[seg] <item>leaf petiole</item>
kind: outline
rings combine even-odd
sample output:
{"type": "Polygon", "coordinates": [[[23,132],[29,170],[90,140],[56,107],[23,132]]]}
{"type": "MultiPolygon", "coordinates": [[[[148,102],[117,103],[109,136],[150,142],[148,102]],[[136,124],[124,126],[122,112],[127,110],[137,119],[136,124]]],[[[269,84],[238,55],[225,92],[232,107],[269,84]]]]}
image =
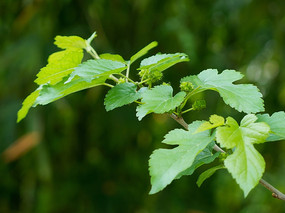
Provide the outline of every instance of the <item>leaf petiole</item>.
{"type": "Polygon", "coordinates": [[[186,113],[195,109],[192,108],[190,108],[186,110],[181,112],[181,114],[182,114],[186,113]]]}

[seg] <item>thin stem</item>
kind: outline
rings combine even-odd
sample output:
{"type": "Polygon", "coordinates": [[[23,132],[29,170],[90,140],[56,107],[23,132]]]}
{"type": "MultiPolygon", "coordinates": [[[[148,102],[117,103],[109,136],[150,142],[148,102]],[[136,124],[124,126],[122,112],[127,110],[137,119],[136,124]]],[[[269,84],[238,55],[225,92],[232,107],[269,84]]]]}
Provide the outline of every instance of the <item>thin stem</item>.
{"type": "Polygon", "coordinates": [[[179,108],[180,108],[181,111],[185,105],[190,97],[195,94],[196,94],[197,90],[201,87],[199,86],[193,90],[189,93],[187,95],[179,108]]]}
{"type": "Polygon", "coordinates": [[[115,87],[113,85],[106,83],[102,84],[104,85],[112,88],[113,87],[115,87]]]}
{"type": "Polygon", "coordinates": [[[88,45],[86,48],[86,50],[92,57],[96,59],[100,59],[99,55],[97,53],[93,48],[91,45],[88,45]]]}
{"type": "Polygon", "coordinates": [[[126,77],[126,82],[129,82],[127,81],[131,79],[129,79],[130,65],[130,61],[127,66],[126,77]]]}
{"type": "MultiPolygon", "coordinates": [[[[267,189],[272,192],[272,196],[275,198],[285,201],[285,194],[284,194],[270,184],[266,181],[264,179],[260,179],[259,182],[259,183],[267,189]]],[[[185,121],[181,116],[179,117],[174,114],[171,114],[170,117],[174,119],[174,120],[180,124],[187,130],[188,130],[188,125],[185,121]]],[[[222,152],[225,153],[225,151],[219,147],[219,146],[215,144],[216,145],[212,148],[216,151],[222,152]]]]}
{"type": "Polygon", "coordinates": [[[190,108],[186,110],[180,113],[183,114],[193,110],[193,108],[190,108]]]}
{"type": "Polygon", "coordinates": [[[118,78],[117,78],[111,74],[110,76],[109,74],[109,78],[116,82],[118,82],[118,78]]]}
{"type": "Polygon", "coordinates": [[[128,83],[127,79],[128,80],[134,84],[135,84],[137,83],[133,81],[133,80],[121,73],[116,73],[126,79],[126,83],[127,81],[128,83]]]}
{"type": "Polygon", "coordinates": [[[144,80],[140,82],[139,81],[139,85],[140,85],[150,80],[151,79],[148,79],[144,80]]]}
{"type": "Polygon", "coordinates": [[[140,104],[144,104],[142,102],[138,101],[134,101],[134,102],[140,104]]]}

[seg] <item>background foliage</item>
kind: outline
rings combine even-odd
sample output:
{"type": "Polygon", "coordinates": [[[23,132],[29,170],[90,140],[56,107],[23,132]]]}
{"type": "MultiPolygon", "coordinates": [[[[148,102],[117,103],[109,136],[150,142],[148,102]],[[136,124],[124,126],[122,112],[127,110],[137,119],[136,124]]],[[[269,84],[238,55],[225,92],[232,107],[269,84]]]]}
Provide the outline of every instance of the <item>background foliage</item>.
{"type": "MultiPolygon", "coordinates": [[[[104,108],[103,99],[106,89],[101,87],[79,92],[49,105],[34,109],[22,123],[16,125],[16,114],[24,98],[36,88],[36,84],[32,82],[40,68],[46,65],[48,55],[57,50],[53,43],[53,38],[57,35],[78,35],[87,39],[95,29],[99,35],[93,44],[99,53],[107,52],[118,53],[127,58],[154,39],[160,43],[155,52],[185,52],[190,56],[191,62],[177,65],[169,70],[163,80],[177,87],[179,78],[191,74],[196,74],[205,69],[210,68],[239,70],[247,77],[246,82],[256,83],[265,97],[265,106],[268,113],[285,109],[285,47],[285,4],[283,0],[268,1],[262,0],[222,0],[212,1],[176,0],[154,1],[147,0],[109,1],[104,0],[92,1],[66,0],[62,1],[24,0],[0,2],[0,150],[1,153],[21,136],[34,131],[41,135],[40,143],[20,158],[10,163],[0,160],[0,212],[136,212],[140,213],[155,212],[228,212],[228,208],[233,212],[284,212],[284,203],[271,198],[270,193],[260,186],[253,190],[244,201],[241,191],[229,174],[221,170],[198,189],[195,183],[198,173],[175,182],[157,194],[149,196],[150,180],[148,173],[148,158],[152,151],[157,148],[166,132],[178,125],[167,117],[158,115],[148,116],[140,122],[136,119],[134,106],[125,107],[107,113],[104,108]]],[[[267,166],[264,178],[284,192],[285,160],[285,145],[283,141],[257,146],[265,158],[267,166]]],[[[210,110],[184,117],[189,123],[195,119],[206,119],[215,112],[223,116],[231,114],[238,120],[243,114],[232,111],[223,105],[221,100],[215,93],[207,92],[206,97],[210,110]]]]}

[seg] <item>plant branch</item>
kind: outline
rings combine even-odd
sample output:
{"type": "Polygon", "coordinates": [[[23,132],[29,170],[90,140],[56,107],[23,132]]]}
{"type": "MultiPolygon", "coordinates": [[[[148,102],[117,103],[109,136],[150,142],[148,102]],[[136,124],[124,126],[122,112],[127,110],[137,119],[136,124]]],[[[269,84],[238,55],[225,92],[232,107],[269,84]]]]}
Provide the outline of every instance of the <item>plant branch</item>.
{"type": "MultiPolygon", "coordinates": [[[[260,179],[259,182],[259,183],[267,189],[272,192],[272,196],[275,198],[285,201],[285,194],[284,194],[270,184],[266,181],[264,179],[260,179]]],[[[185,121],[181,116],[179,117],[174,114],[170,114],[170,117],[174,119],[174,120],[180,124],[187,130],[188,130],[188,125],[185,121]]],[[[225,151],[219,147],[219,146],[215,144],[216,145],[212,148],[216,151],[222,152],[225,153],[225,151]]]]}
{"type": "Polygon", "coordinates": [[[261,179],[259,182],[259,183],[270,191],[272,192],[272,197],[285,201],[285,195],[277,189],[267,182],[265,180],[261,179]]]}

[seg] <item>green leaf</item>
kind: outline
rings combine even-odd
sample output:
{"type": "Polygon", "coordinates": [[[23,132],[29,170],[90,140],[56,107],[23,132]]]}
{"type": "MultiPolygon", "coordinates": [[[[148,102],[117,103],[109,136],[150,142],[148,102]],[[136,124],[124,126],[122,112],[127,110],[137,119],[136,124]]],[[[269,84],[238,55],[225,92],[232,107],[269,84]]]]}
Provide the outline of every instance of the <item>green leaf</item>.
{"type": "Polygon", "coordinates": [[[153,88],[144,92],[142,95],[142,102],[145,104],[142,104],[137,107],[137,116],[140,121],[145,115],[146,115],[152,112],[157,113],[164,113],[173,110],[182,103],[183,100],[186,94],[185,92],[180,92],[173,97],[173,90],[171,86],[167,85],[161,85],[153,88]]]}
{"type": "Polygon", "coordinates": [[[225,168],[224,165],[219,165],[214,167],[213,167],[203,172],[199,177],[196,183],[197,183],[198,187],[200,187],[204,181],[213,175],[216,171],[220,169],[224,169],[225,168]]]}
{"type": "Polygon", "coordinates": [[[54,44],[58,46],[58,47],[62,49],[77,48],[82,49],[86,48],[86,42],[83,38],[76,36],[57,36],[56,35],[54,44]]]}
{"type": "Polygon", "coordinates": [[[138,70],[147,69],[150,71],[154,71],[155,70],[159,71],[163,71],[176,64],[181,62],[188,61],[189,61],[189,59],[187,55],[183,53],[178,53],[174,54],[158,54],[145,59],[142,61],[138,70]]]}
{"type": "Polygon", "coordinates": [[[33,105],[35,101],[38,98],[41,88],[40,86],[39,88],[30,94],[24,101],[20,110],[18,111],[17,122],[19,122],[24,118],[25,118],[29,110],[33,105]]]}
{"type": "Polygon", "coordinates": [[[266,123],[262,122],[254,123],[257,119],[256,115],[251,114],[245,116],[242,120],[240,126],[238,124],[233,118],[229,117],[227,118],[225,126],[217,128],[216,137],[217,142],[223,147],[230,149],[235,148],[234,153],[230,155],[226,158],[224,162],[226,167],[236,181],[240,186],[243,191],[246,197],[250,190],[256,186],[261,178],[265,168],[265,163],[263,158],[258,151],[254,148],[253,144],[257,144],[265,142],[265,141],[268,136],[270,129],[266,123]]]}
{"type": "Polygon", "coordinates": [[[138,52],[130,58],[130,64],[131,64],[139,58],[146,54],[147,54],[147,52],[158,45],[159,44],[155,41],[152,42],[138,52]]]}
{"type": "Polygon", "coordinates": [[[101,54],[100,57],[101,59],[105,59],[109,60],[116,61],[126,64],[126,63],[122,56],[121,56],[117,54],[113,54],[105,53],[106,54],[101,54]]]}
{"type": "Polygon", "coordinates": [[[66,50],[57,52],[50,55],[48,59],[48,63],[46,67],[43,67],[37,75],[38,78],[34,81],[39,85],[48,83],[52,85],[53,85],[59,82],[66,76],[73,72],[74,68],[78,66],[80,64],[83,57],[83,51],[80,49],[68,49],[66,50]]]}
{"type": "Polygon", "coordinates": [[[78,76],[84,78],[87,82],[91,82],[94,79],[102,76],[106,76],[108,77],[109,75],[119,73],[126,69],[126,65],[123,63],[116,61],[103,59],[99,59],[95,60],[91,59],[81,64],[77,67],[75,68],[74,72],[72,72],[67,82],[66,83],[70,82],[75,76],[78,76]]]}
{"type": "MultiPolygon", "coordinates": [[[[175,179],[179,179],[181,177],[185,175],[192,175],[195,170],[199,167],[205,164],[208,164],[214,161],[220,154],[220,152],[216,152],[214,155],[212,152],[213,148],[215,144],[215,143],[213,140],[206,148],[197,155],[192,165],[184,171],[178,174],[175,178],[175,179]]],[[[194,134],[196,134],[195,131],[194,134]]]]}
{"type": "Polygon", "coordinates": [[[39,96],[34,103],[33,107],[37,106],[38,104],[43,105],[45,105],[52,102],[64,97],[75,92],[79,91],[104,84],[105,81],[107,77],[105,76],[101,76],[103,77],[97,78],[95,79],[90,82],[88,82],[83,78],[78,78],[80,77],[74,78],[71,82],[65,83],[62,81],[55,85],[43,85],[43,86],[40,92],[39,96]]]}
{"type": "Polygon", "coordinates": [[[170,131],[162,142],[171,145],[179,145],[172,149],[158,149],[154,151],[150,157],[149,164],[149,168],[151,179],[152,188],[151,189],[150,194],[153,194],[163,189],[169,184],[183,171],[190,167],[193,163],[197,155],[212,141],[214,137],[210,135],[210,131],[205,131],[197,134],[193,134],[197,128],[201,123],[200,121],[196,121],[189,125],[189,132],[182,129],[177,129],[170,131]]]}
{"type": "Polygon", "coordinates": [[[215,114],[210,116],[209,122],[205,122],[201,124],[201,126],[197,129],[197,133],[203,131],[215,128],[219,126],[224,125],[224,118],[215,114]]]}
{"type": "Polygon", "coordinates": [[[201,92],[205,90],[213,90],[219,92],[225,103],[229,105],[237,110],[241,112],[250,113],[254,113],[264,111],[262,95],[256,86],[249,84],[242,84],[236,85],[232,83],[242,78],[243,76],[242,74],[233,70],[225,70],[220,74],[218,74],[218,71],[214,69],[208,69],[203,71],[199,74],[186,77],[180,80],[183,82],[191,82],[194,86],[196,93],[201,92]]]}
{"type": "Polygon", "coordinates": [[[273,116],[269,116],[269,114],[262,114],[257,115],[258,119],[257,121],[267,123],[270,127],[270,134],[266,141],[270,141],[285,140],[285,112],[281,111],[273,114],[271,115],[273,116]]]}
{"type": "Polygon", "coordinates": [[[127,82],[125,83],[119,84],[109,90],[105,98],[104,102],[106,110],[107,111],[109,111],[127,104],[129,104],[135,101],[140,98],[140,93],[136,91],[137,87],[132,83],[127,82]]]}

